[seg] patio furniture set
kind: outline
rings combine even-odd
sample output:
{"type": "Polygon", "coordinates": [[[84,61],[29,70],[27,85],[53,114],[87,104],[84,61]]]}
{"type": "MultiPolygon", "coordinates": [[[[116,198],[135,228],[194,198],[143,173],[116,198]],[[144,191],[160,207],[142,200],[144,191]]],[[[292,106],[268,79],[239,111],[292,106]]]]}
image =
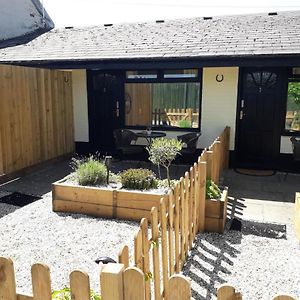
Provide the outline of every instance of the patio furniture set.
{"type": "MultiPolygon", "coordinates": [[[[116,149],[121,155],[129,155],[140,154],[144,152],[146,147],[150,145],[153,139],[164,137],[167,136],[165,132],[156,131],[152,131],[146,130],[147,131],[134,132],[128,129],[115,129],[114,132],[114,137],[115,141],[116,149]],[[138,138],[142,138],[146,141],[146,145],[137,145],[138,138]]],[[[181,151],[181,155],[192,155],[196,153],[197,147],[197,143],[201,133],[185,133],[187,134],[178,135],[177,139],[182,141],[186,146],[181,151]]]]}

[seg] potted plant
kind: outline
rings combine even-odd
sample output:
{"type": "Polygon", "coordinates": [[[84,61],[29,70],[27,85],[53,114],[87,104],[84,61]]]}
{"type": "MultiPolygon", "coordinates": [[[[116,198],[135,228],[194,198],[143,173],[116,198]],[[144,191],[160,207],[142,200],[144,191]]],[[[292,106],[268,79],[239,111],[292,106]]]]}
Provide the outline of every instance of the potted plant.
{"type": "Polygon", "coordinates": [[[226,187],[221,191],[220,187],[210,179],[207,179],[206,184],[206,194],[205,217],[205,231],[210,232],[216,232],[223,233],[224,231],[227,214],[227,196],[228,192],[226,187]]]}

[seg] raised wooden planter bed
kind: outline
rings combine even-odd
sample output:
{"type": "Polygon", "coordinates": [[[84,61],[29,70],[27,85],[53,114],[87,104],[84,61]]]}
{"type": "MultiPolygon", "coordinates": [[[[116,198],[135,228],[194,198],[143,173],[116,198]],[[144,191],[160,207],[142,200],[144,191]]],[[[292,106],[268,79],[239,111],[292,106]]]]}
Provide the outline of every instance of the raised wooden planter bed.
{"type": "Polygon", "coordinates": [[[295,229],[298,240],[300,241],[300,192],[298,193],[296,193],[295,202],[295,229]]]}
{"type": "Polygon", "coordinates": [[[151,208],[155,206],[158,208],[161,198],[167,198],[167,195],[163,194],[156,194],[148,192],[130,191],[115,189],[92,187],[68,184],[65,182],[67,178],[65,178],[57,182],[53,183],[52,194],[52,207],[54,212],[60,212],[79,213],[92,216],[114,218],[138,221],[145,217],[150,221],[150,216],[151,208]]]}
{"type": "Polygon", "coordinates": [[[228,190],[226,187],[222,192],[220,200],[210,199],[206,199],[205,210],[205,231],[210,232],[214,232],[223,233],[224,231],[227,214],[227,202],[228,190]]]}

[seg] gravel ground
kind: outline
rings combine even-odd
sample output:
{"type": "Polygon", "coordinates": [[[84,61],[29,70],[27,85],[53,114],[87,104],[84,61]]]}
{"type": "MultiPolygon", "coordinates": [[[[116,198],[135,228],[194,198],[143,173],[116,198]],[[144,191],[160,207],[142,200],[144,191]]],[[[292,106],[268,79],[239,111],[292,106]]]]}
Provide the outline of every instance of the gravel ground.
{"type": "Polygon", "coordinates": [[[216,289],[220,284],[225,283],[233,285],[237,291],[242,293],[244,300],[270,300],[278,293],[288,293],[300,300],[300,245],[296,238],[292,225],[267,224],[248,221],[243,221],[242,232],[234,231],[227,231],[222,235],[213,233],[201,234],[197,236],[196,244],[184,268],[184,274],[192,279],[192,291],[193,299],[201,300],[206,299],[216,299],[216,289]]]}
{"type": "Polygon", "coordinates": [[[10,257],[14,262],[17,286],[17,291],[25,293],[31,293],[31,283],[30,268],[33,263],[42,262],[46,264],[50,267],[52,283],[52,289],[58,289],[63,287],[69,283],[69,273],[75,269],[79,269],[88,273],[90,277],[92,289],[99,291],[99,266],[93,261],[100,256],[109,256],[116,260],[122,245],[126,244],[133,250],[133,238],[139,224],[134,222],[130,222],[89,217],[81,215],[57,213],[52,213],[51,194],[44,195],[44,198],[22,208],[16,210],[15,206],[0,203],[0,255],[6,257],[10,257]]]}

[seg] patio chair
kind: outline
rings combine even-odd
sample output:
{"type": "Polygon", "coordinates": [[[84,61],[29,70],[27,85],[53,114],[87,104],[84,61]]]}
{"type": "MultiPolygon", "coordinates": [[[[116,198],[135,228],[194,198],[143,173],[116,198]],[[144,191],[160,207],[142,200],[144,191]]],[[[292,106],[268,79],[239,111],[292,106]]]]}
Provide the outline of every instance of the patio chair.
{"type": "Polygon", "coordinates": [[[292,142],[293,156],[295,161],[300,161],[300,140],[298,140],[294,137],[291,137],[290,140],[292,142]]]}
{"type": "Polygon", "coordinates": [[[131,155],[140,154],[144,153],[144,148],[143,146],[135,145],[136,141],[137,141],[138,137],[134,132],[126,129],[115,129],[113,133],[115,141],[116,150],[122,155],[131,155]]]}
{"type": "Polygon", "coordinates": [[[197,147],[197,143],[199,138],[201,134],[199,133],[188,133],[186,134],[185,134],[177,136],[177,139],[182,141],[185,145],[186,143],[186,147],[183,147],[181,151],[179,152],[183,155],[192,155],[196,153],[197,147]]]}

